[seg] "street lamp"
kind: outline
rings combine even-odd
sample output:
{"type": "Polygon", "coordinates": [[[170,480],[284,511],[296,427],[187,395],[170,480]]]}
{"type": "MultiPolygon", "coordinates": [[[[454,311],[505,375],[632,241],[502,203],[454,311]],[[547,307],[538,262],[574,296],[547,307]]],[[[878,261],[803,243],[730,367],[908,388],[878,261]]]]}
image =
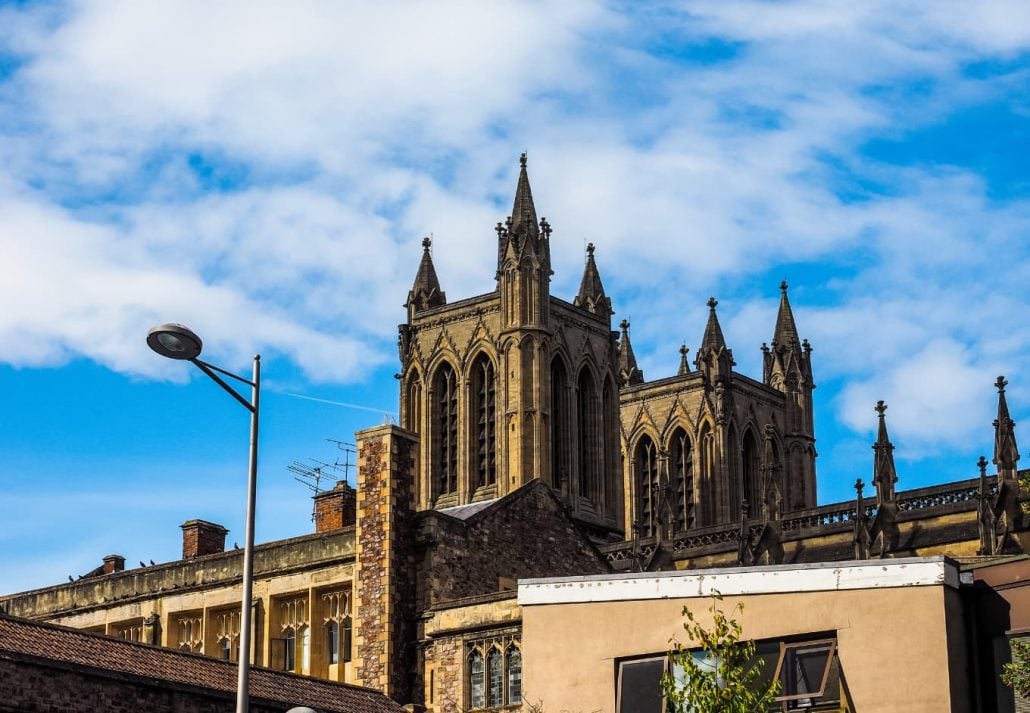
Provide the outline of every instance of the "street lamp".
{"type": "Polygon", "coordinates": [[[257,472],[257,455],[260,383],[260,355],[255,355],[253,361],[253,376],[250,380],[198,359],[202,349],[202,341],[193,331],[181,324],[170,323],[154,327],[148,331],[147,343],[153,351],[167,358],[190,361],[251,412],[251,421],[243,570],[243,585],[236,713],[249,713],[249,678],[253,572],[254,518],[257,472]],[[251,387],[251,399],[247,399],[221,377],[228,377],[251,387]]]}

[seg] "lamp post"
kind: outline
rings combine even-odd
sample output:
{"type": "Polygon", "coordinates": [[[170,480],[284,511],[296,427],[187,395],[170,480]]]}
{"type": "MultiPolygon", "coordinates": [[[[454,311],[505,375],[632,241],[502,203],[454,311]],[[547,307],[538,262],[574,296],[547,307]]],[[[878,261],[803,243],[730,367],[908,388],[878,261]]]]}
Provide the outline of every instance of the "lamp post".
{"type": "Polygon", "coordinates": [[[147,343],[153,351],[167,358],[190,361],[231,395],[251,413],[250,440],[243,568],[240,643],[238,658],[238,684],[236,713],[249,713],[249,683],[253,572],[254,522],[257,470],[260,381],[260,355],[255,355],[253,361],[253,374],[250,380],[198,359],[202,349],[202,340],[186,326],[170,323],[151,328],[147,336],[147,343]],[[228,377],[251,387],[251,399],[247,399],[221,377],[228,377]]]}

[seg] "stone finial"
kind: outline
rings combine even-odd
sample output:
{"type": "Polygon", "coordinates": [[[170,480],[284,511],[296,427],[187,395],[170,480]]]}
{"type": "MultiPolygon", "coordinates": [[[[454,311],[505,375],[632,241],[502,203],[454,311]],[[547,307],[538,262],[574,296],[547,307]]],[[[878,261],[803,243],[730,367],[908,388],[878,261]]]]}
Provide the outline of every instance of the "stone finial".
{"type": "Polygon", "coordinates": [[[788,284],[786,280],[782,280],[780,284],[780,288],[781,292],[786,293],[788,290],[788,284]]]}
{"type": "Polygon", "coordinates": [[[986,478],[986,470],[988,462],[985,456],[981,455],[978,460],[976,464],[979,470],[981,477],[986,478]]]}
{"type": "Polygon", "coordinates": [[[521,153],[520,158],[520,167],[522,168],[526,168],[527,166],[527,151],[526,153],[525,151],[521,153]]]}
{"type": "Polygon", "coordinates": [[[1007,380],[1002,375],[998,375],[995,385],[997,389],[1000,394],[1005,392],[1005,389],[1008,384],[1007,380]]]}
{"type": "Polygon", "coordinates": [[[706,303],[712,312],[715,312],[716,306],[718,305],[718,301],[713,295],[706,303]]]}
{"type": "Polygon", "coordinates": [[[883,400],[878,400],[876,405],[874,409],[878,414],[880,419],[884,418],[885,411],[887,410],[887,406],[883,400]]]}
{"type": "Polygon", "coordinates": [[[592,242],[587,244],[586,249],[586,250],[588,257],[592,257],[593,256],[595,251],[595,247],[593,243],[592,242]]]}
{"type": "Polygon", "coordinates": [[[431,246],[432,242],[431,237],[427,236],[423,238],[422,243],[424,250],[428,252],[431,246]]]}
{"type": "Polygon", "coordinates": [[[864,484],[861,478],[857,478],[855,482],[854,487],[859,498],[861,498],[863,493],[864,484]]]}

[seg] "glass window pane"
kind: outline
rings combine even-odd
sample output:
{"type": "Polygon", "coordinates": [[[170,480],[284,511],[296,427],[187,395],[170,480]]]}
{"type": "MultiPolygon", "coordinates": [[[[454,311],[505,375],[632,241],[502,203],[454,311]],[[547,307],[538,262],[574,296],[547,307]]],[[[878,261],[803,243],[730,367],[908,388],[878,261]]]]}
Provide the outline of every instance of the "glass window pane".
{"type": "Polygon", "coordinates": [[[665,668],[664,657],[646,660],[621,662],[620,667],[618,699],[619,703],[618,713],[662,713],[662,695],[660,681],[665,668]]]}
{"type": "Polygon", "coordinates": [[[494,649],[489,653],[487,661],[487,667],[489,678],[489,693],[487,705],[494,706],[503,705],[503,692],[504,674],[502,662],[503,657],[499,650],[494,649]]]}
{"type": "Polygon", "coordinates": [[[522,676],[522,672],[521,653],[519,649],[512,647],[508,651],[507,665],[508,667],[508,704],[514,705],[522,702],[521,692],[522,676]]]}
{"type": "Polygon", "coordinates": [[[326,628],[328,661],[329,664],[337,664],[339,661],[339,624],[334,621],[330,621],[326,628]]]}
{"type": "Polygon", "coordinates": [[[469,662],[470,672],[470,706],[473,708],[481,708],[485,706],[484,663],[482,655],[478,652],[474,652],[470,658],[469,662]]]}

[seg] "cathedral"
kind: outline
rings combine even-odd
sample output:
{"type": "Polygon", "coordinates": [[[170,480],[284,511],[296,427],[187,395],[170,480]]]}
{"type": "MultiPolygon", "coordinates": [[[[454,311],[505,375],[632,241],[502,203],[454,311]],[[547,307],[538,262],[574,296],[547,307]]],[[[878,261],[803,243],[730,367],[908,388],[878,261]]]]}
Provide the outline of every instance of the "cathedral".
{"type": "Polygon", "coordinates": [[[1000,376],[992,475],[981,457],[978,477],[901,491],[883,402],[878,403],[870,497],[859,479],[852,501],[817,505],[812,346],[799,335],[785,283],[781,283],[778,312],[770,317],[761,378],[739,373],[720,326],[714,297],[693,361],[684,345],[677,374],[646,382],[634,356],[628,321],[612,324],[612,302],[604,288],[593,244],[588,249],[578,292],[570,301],[551,294],[551,226],[537,213],[523,154],[510,217],[497,224],[496,290],[449,302],[435,272],[430,239],[425,239],[398,337],[400,421],[357,432],[357,476],[315,496],[315,533],[258,545],[255,551],[251,651],[239,651],[242,552],[225,549],[225,528],[196,518],[184,521],[182,559],[126,569],[123,556],[113,555],[75,581],[0,598],[0,616],[69,626],[103,635],[370,688],[435,713],[516,707],[524,703],[523,666],[565,644],[554,641],[524,652],[520,581],[560,578],[601,581],[703,569],[765,565],[816,569],[836,561],[861,570],[863,559],[917,557],[986,558],[1027,552],[1030,534],[1023,517],[1018,448],[1000,376]]]}
{"type": "Polygon", "coordinates": [[[511,216],[497,226],[497,290],[448,304],[433,264],[428,237],[407,303],[407,321],[399,327],[401,425],[419,437],[418,508],[439,509],[494,499],[539,478],[554,490],[579,524],[601,543],[639,535],[671,534],[740,520],[741,515],[771,509],[788,512],[816,506],[815,439],[813,423],[811,345],[800,338],[784,284],[770,342],[763,345],[764,367],[761,381],[735,372],[733,356],[720,327],[714,298],[709,301],[710,314],[691,369],[684,346],[678,374],[647,383],[636,363],[626,320],[612,331],[612,301],[605,293],[593,246],[589,244],[579,292],[569,301],[551,294],[550,226],[545,218],[538,220],[523,153],[511,216]]]}

